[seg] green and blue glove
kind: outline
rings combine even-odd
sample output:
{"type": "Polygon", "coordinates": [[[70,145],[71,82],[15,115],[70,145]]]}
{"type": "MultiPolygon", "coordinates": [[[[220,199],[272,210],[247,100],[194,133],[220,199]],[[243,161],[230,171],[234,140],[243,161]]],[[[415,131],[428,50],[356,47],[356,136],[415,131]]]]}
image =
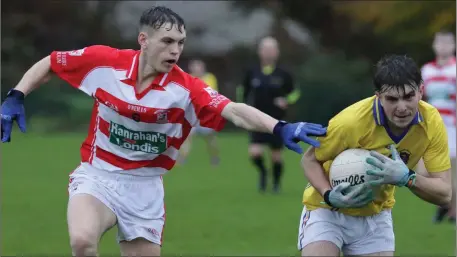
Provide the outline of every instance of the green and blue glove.
{"type": "Polygon", "coordinates": [[[374,195],[372,189],[367,184],[363,184],[352,186],[349,182],[344,182],[339,184],[324,194],[324,203],[332,207],[337,208],[359,208],[364,206],[374,200],[374,195]]]}
{"type": "Polygon", "coordinates": [[[401,187],[406,186],[411,187],[415,184],[416,174],[414,171],[410,170],[400,157],[400,156],[394,145],[390,145],[390,149],[392,157],[392,159],[379,153],[375,151],[370,151],[370,155],[373,157],[367,157],[366,162],[371,165],[379,169],[374,170],[366,170],[368,175],[378,176],[380,179],[373,180],[368,183],[373,186],[377,186],[385,184],[389,184],[401,187]]]}

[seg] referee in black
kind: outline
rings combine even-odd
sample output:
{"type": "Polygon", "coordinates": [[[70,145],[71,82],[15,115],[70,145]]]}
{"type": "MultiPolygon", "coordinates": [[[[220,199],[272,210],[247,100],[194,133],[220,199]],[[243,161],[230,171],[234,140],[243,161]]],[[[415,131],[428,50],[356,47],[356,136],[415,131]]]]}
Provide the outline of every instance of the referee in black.
{"type": "MultiPolygon", "coordinates": [[[[287,108],[290,103],[296,101],[298,97],[294,87],[292,76],[278,64],[279,48],[277,40],[272,37],[265,37],[259,42],[258,51],[259,63],[247,71],[244,77],[243,84],[243,94],[244,102],[264,112],[277,119],[281,120],[285,118],[287,108]]],[[[249,156],[259,171],[259,188],[260,192],[265,192],[267,188],[267,183],[268,173],[263,158],[265,147],[269,147],[271,151],[272,170],[273,180],[273,192],[279,193],[281,178],[284,167],[282,159],[282,153],[283,145],[281,139],[266,133],[250,132],[249,156]]]]}

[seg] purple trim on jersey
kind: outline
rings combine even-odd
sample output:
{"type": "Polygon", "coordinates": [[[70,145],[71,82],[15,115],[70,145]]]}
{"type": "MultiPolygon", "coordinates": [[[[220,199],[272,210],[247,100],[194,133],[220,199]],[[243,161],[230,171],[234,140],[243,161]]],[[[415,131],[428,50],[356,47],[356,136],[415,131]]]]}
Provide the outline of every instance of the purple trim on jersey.
{"type": "Polygon", "coordinates": [[[405,137],[411,126],[418,124],[423,121],[423,118],[419,111],[417,112],[414,118],[410,124],[409,123],[408,127],[401,135],[397,136],[393,134],[387,124],[385,114],[382,106],[380,100],[376,97],[373,102],[373,117],[375,121],[376,125],[384,126],[385,129],[388,134],[393,141],[397,144],[405,137]],[[379,115],[379,120],[378,117],[378,113],[379,115]]]}
{"type": "Polygon", "coordinates": [[[372,113],[373,111],[373,117],[375,121],[376,125],[381,125],[379,120],[378,119],[376,105],[377,107],[378,98],[376,97],[373,102],[372,113]]]}

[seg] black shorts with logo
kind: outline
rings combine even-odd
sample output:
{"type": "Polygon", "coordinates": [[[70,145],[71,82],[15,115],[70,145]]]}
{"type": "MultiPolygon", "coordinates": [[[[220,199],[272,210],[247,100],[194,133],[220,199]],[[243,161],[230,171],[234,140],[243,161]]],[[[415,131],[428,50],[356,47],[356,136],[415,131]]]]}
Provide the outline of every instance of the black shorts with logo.
{"type": "Polygon", "coordinates": [[[277,136],[268,133],[254,132],[250,132],[249,136],[251,145],[252,144],[257,144],[268,145],[271,149],[278,150],[283,148],[283,143],[281,138],[277,136]]]}

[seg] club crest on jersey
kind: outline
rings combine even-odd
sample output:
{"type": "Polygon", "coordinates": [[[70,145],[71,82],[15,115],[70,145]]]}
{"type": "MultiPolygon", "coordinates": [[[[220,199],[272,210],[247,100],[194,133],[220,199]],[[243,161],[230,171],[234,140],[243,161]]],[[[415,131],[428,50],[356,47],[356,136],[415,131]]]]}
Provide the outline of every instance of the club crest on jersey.
{"type": "Polygon", "coordinates": [[[214,98],[218,96],[219,94],[217,91],[209,87],[205,87],[207,88],[204,88],[210,96],[212,98],[214,98]]]}
{"type": "Polygon", "coordinates": [[[104,104],[111,109],[117,112],[119,111],[119,110],[116,105],[115,105],[112,103],[108,101],[104,101],[106,102],[104,104]]]}
{"type": "Polygon", "coordinates": [[[133,113],[132,116],[131,116],[134,121],[139,122],[140,122],[141,118],[140,120],[140,114],[136,113],[133,113]]]}
{"type": "Polygon", "coordinates": [[[167,123],[168,123],[168,115],[167,115],[169,111],[167,110],[158,110],[153,113],[156,115],[156,123],[162,123],[160,124],[167,123]]]}
{"type": "Polygon", "coordinates": [[[404,149],[406,150],[401,150],[399,153],[400,157],[406,165],[409,161],[411,153],[408,150],[404,149]]]}
{"type": "MultiPolygon", "coordinates": [[[[408,164],[411,154],[411,152],[406,149],[400,150],[397,149],[398,153],[399,153],[400,157],[405,164],[408,164]]],[[[392,156],[393,155],[389,154],[388,158],[392,158],[392,156]]],[[[388,145],[386,148],[390,149],[388,145]]]]}

